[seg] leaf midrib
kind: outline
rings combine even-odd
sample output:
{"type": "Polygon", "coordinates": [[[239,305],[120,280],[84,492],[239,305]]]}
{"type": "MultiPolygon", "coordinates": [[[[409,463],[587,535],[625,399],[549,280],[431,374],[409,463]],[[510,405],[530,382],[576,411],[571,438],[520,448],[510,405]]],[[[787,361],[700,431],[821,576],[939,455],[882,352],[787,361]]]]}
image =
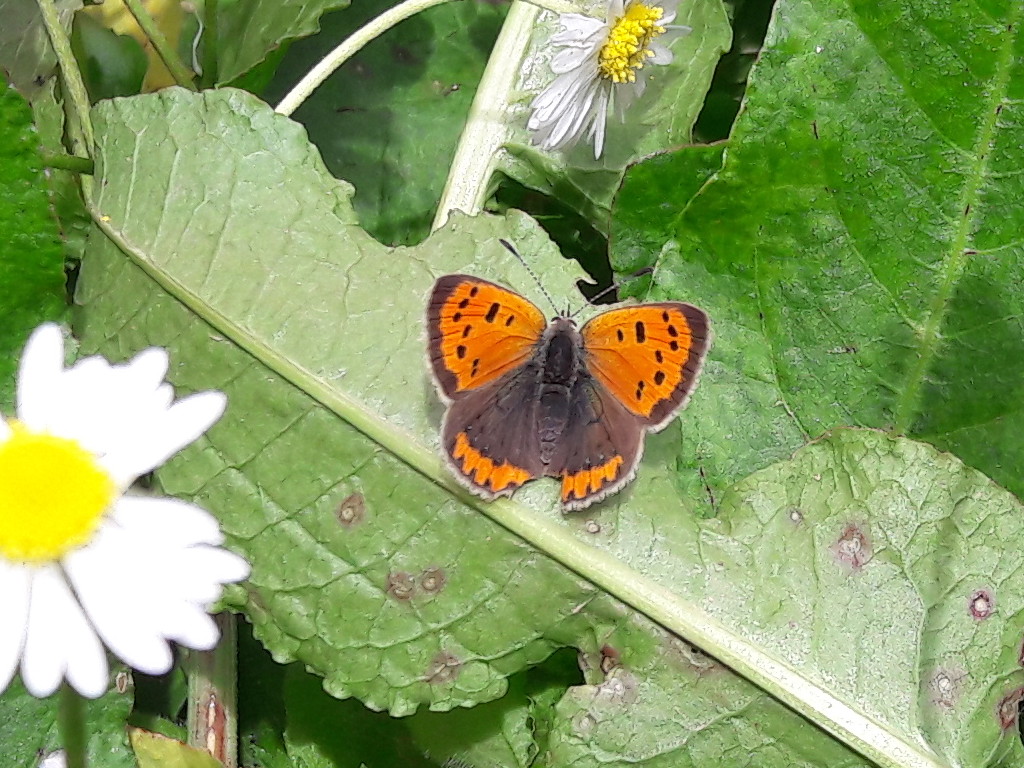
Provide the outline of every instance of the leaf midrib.
{"type": "Polygon", "coordinates": [[[1000,108],[1004,102],[1012,67],[1015,33],[1024,4],[1012,4],[1011,17],[1005,26],[1004,43],[998,53],[997,64],[987,105],[985,121],[982,125],[975,145],[973,169],[966,177],[957,207],[960,212],[959,224],[939,271],[940,281],[938,289],[930,302],[925,321],[918,331],[920,341],[918,358],[910,368],[905,387],[896,404],[893,432],[906,435],[917,412],[925,377],[941,346],[941,328],[958,283],[967,266],[971,252],[967,246],[977,212],[981,186],[987,175],[1000,108]]]}

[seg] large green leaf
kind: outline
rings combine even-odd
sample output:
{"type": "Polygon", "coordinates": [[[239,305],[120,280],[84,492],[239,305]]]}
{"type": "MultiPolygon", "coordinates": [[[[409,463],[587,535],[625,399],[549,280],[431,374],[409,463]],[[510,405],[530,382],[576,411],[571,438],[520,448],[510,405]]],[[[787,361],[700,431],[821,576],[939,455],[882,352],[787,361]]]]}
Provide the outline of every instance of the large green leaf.
{"type": "Polygon", "coordinates": [[[218,65],[217,81],[222,84],[235,80],[264,60],[277,47],[293,39],[308,36],[318,31],[320,17],[325,13],[348,5],[350,0],[319,0],[299,4],[279,2],[275,0],[226,0],[218,3],[217,29],[218,65]]]}
{"type": "MultiPolygon", "coordinates": [[[[441,711],[503,696],[508,677],[568,645],[588,658],[588,684],[534,712],[539,750],[558,756],[551,764],[698,764],[715,755],[718,765],[862,765],[848,749],[757,689],[604,596],[551,558],[541,537],[528,546],[480,514],[486,504],[460,490],[435,452],[441,410],[424,366],[423,305],[434,275],[462,269],[505,281],[536,300],[538,292],[495,239],[506,236],[522,246],[558,303],[569,300],[574,273],[524,216],[457,218],[417,248],[385,249],[354,224],[348,185],[332,179],[300,128],[248,95],[228,90],[198,94],[174,90],[100,104],[92,111],[98,139],[93,231],[77,295],[83,345],[120,359],[153,342],[170,348],[173,381],[183,392],[217,386],[230,396],[229,412],[204,440],[160,472],[166,491],[196,498],[219,515],[230,542],[254,563],[251,581],[229,593],[278,660],[298,660],[324,677],[327,690],[400,715],[423,703],[441,711]]],[[[766,653],[757,679],[814,700],[822,690],[875,724],[872,739],[855,729],[841,738],[883,757],[916,756],[916,765],[1015,765],[1022,748],[996,721],[997,705],[1011,700],[1023,676],[1017,661],[1021,594],[1010,575],[1022,565],[1018,552],[993,557],[995,543],[1021,537],[1024,509],[981,475],[923,445],[866,432],[842,433],[719,494],[722,521],[698,522],[699,497],[689,495],[695,411],[714,424],[704,405],[649,441],[639,477],[627,490],[583,515],[559,516],[554,482],[536,482],[499,508],[523,514],[534,509],[648,577],[700,604],[699,614],[728,628],[732,640],[703,650],[715,655],[752,641],[766,653]],[[997,611],[982,621],[969,610],[988,601],[997,611]]],[[[662,294],[689,297],[671,261],[656,274],[662,294]]],[[[738,343],[724,321],[725,348],[738,343]]],[[[753,388],[739,380],[737,397],[753,388]]]]}
{"type": "MultiPolygon", "coordinates": [[[[0,695],[0,741],[3,745],[4,768],[37,768],[41,758],[62,748],[62,741],[57,722],[60,694],[39,700],[29,693],[17,680],[0,695]]],[[[122,670],[115,674],[115,683],[102,698],[83,702],[86,734],[86,757],[90,765],[101,765],[105,768],[133,768],[136,764],[128,745],[125,723],[132,705],[132,691],[128,674],[122,670]]]]}
{"type": "Polygon", "coordinates": [[[65,315],[67,303],[64,270],[64,254],[46,190],[45,174],[39,154],[39,138],[32,123],[31,110],[16,90],[0,86],[0,412],[11,413],[16,358],[32,329],[46,320],[59,320],[65,315]]]}
{"type": "Polygon", "coordinates": [[[827,0],[781,2],[720,171],[703,187],[688,185],[653,226],[641,220],[660,191],[696,174],[703,149],[689,149],[639,165],[618,198],[625,243],[646,242],[646,254],[622,253],[618,265],[627,270],[655,261],[665,291],[683,289],[711,313],[718,335],[695,428],[705,473],[717,491],[837,424],[875,426],[913,435],[953,452],[1019,494],[1024,491],[1024,444],[1018,400],[1024,395],[1021,273],[1024,265],[1018,231],[1024,224],[1019,168],[1024,156],[1024,137],[1019,100],[1024,74],[1019,2],[978,5],[890,2],[852,4],[827,0]],[[671,238],[660,252],[653,243],[671,238]]]}

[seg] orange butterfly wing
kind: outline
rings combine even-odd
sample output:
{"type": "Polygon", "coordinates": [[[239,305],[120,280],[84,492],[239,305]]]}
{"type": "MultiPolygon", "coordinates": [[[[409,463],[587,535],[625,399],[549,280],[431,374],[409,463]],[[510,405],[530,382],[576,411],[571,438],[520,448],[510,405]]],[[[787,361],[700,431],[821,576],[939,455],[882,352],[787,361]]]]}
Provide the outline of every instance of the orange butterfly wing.
{"type": "Polygon", "coordinates": [[[698,380],[703,361],[711,342],[711,331],[707,315],[697,307],[685,303],[667,302],[629,306],[602,313],[585,324],[581,330],[587,367],[595,378],[649,429],[656,430],[664,426],[687,401],[698,380]]]}
{"type": "Polygon", "coordinates": [[[436,281],[428,305],[427,316],[429,353],[434,374],[442,393],[451,400],[462,393],[484,386],[528,361],[547,324],[544,316],[536,306],[519,295],[493,283],[474,277],[456,274],[442,277],[436,281]]]}

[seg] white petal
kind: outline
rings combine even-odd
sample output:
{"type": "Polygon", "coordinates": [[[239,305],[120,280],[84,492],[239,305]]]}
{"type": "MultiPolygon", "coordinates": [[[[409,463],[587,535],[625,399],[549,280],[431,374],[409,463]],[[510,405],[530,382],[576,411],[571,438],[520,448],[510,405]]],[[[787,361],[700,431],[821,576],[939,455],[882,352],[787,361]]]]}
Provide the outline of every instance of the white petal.
{"type": "Polygon", "coordinates": [[[647,59],[647,64],[662,65],[666,65],[672,62],[674,57],[672,51],[660,44],[652,44],[650,50],[654,55],[647,59]]]}
{"type": "Polygon", "coordinates": [[[595,55],[596,51],[588,47],[580,47],[578,48],[565,48],[559,51],[553,56],[550,66],[552,71],[557,75],[564,74],[580,66],[589,58],[595,55]]]}
{"type": "Polygon", "coordinates": [[[63,372],[63,336],[60,328],[56,324],[48,323],[38,327],[31,335],[22,354],[17,380],[17,412],[19,420],[32,429],[42,430],[46,428],[50,408],[54,400],[53,394],[63,372]]]}
{"type": "Polygon", "coordinates": [[[90,545],[70,554],[66,559],[65,568],[89,618],[106,645],[117,657],[129,665],[148,674],[162,674],[171,668],[173,657],[166,641],[154,628],[160,623],[156,614],[163,609],[158,596],[153,594],[149,580],[132,570],[143,558],[127,549],[135,542],[112,526],[102,526],[90,545]]]}
{"type": "Polygon", "coordinates": [[[0,616],[4,617],[0,625],[0,692],[6,689],[14,675],[23,650],[29,610],[31,587],[31,574],[27,567],[0,559],[0,616]]]}
{"type": "Polygon", "coordinates": [[[185,603],[167,605],[163,618],[165,622],[164,631],[166,636],[186,647],[198,650],[211,650],[217,643],[220,636],[216,623],[204,609],[185,603]]]}
{"type": "Polygon", "coordinates": [[[608,101],[611,92],[608,89],[600,94],[596,110],[596,118],[590,130],[590,138],[594,144],[594,155],[595,159],[599,159],[603,152],[605,138],[608,106],[608,101]]]}
{"type": "Polygon", "coordinates": [[[45,756],[39,764],[37,768],[67,768],[67,760],[65,750],[57,750],[45,756]]]}
{"type": "Polygon", "coordinates": [[[172,456],[206,432],[222,416],[227,404],[227,398],[222,392],[206,391],[189,396],[177,402],[147,425],[147,435],[135,430],[119,445],[110,447],[106,456],[101,458],[101,463],[123,487],[139,476],[161,465],[172,456]]]}
{"type": "Polygon", "coordinates": [[[202,508],[177,499],[171,498],[126,495],[119,499],[110,515],[111,520],[119,526],[126,528],[139,537],[142,546],[146,546],[147,540],[165,546],[186,547],[198,544],[221,544],[224,538],[216,519],[202,508]]]}
{"type": "Polygon", "coordinates": [[[45,697],[55,692],[65,674],[70,684],[84,696],[97,697],[106,689],[107,665],[103,650],[74,597],[56,566],[49,565],[35,569],[32,581],[32,592],[25,646],[21,666],[22,680],[27,690],[36,697],[45,697]]]}
{"type": "Polygon", "coordinates": [[[223,584],[241,581],[249,576],[250,568],[245,559],[227,550],[221,548],[200,546],[187,549],[178,554],[176,559],[178,567],[174,569],[178,577],[174,582],[174,598],[206,608],[219,600],[223,592],[223,584]]]}
{"type": "Polygon", "coordinates": [[[124,385],[141,390],[149,389],[153,390],[157,389],[162,385],[169,366],[168,354],[164,348],[152,347],[142,351],[123,366],[123,377],[127,383],[124,385]]]}
{"type": "Polygon", "coordinates": [[[607,29],[607,24],[599,19],[579,14],[570,13],[559,15],[560,30],[551,36],[549,43],[554,46],[571,46],[589,43],[595,39],[604,37],[607,29]]]}

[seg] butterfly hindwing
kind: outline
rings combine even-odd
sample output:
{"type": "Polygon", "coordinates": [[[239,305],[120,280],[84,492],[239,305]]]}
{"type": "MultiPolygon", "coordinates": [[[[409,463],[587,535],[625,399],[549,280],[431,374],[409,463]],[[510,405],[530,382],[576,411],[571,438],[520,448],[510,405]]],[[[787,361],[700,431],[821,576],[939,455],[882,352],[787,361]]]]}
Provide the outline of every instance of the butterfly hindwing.
{"type": "Polygon", "coordinates": [[[529,363],[524,367],[502,379],[466,393],[452,403],[446,415],[442,431],[443,448],[453,469],[461,481],[473,490],[486,498],[510,494],[528,480],[541,476],[544,472],[538,436],[536,384],[539,373],[537,364],[529,363]]]}
{"type": "Polygon", "coordinates": [[[462,393],[487,385],[528,362],[547,324],[544,316],[536,306],[517,294],[488,281],[465,275],[447,275],[436,280],[427,308],[428,346],[433,372],[441,390],[448,399],[453,399],[462,393]]]}
{"type": "Polygon", "coordinates": [[[643,439],[646,429],[639,419],[626,408],[596,380],[585,374],[577,380],[570,393],[568,420],[559,447],[547,473],[562,478],[561,500],[566,510],[581,509],[618,490],[633,477],[642,453],[643,439]]]}
{"type": "Polygon", "coordinates": [[[591,374],[627,409],[652,430],[661,429],[688,399],[696,384],[711,340],[710,326],[706,313],[693,305],[676,302],[664,302],[629,306],[605,312],[588,321],[581,330],[584,348],[584,361],[591,374]]]}

